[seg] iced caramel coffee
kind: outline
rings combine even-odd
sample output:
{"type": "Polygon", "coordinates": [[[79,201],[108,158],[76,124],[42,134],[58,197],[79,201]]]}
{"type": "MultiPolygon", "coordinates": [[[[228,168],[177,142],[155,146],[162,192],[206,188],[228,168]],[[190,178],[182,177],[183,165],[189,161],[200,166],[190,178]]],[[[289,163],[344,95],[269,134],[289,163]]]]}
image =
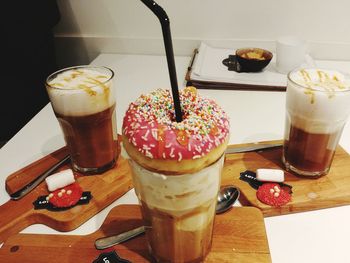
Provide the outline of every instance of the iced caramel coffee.
{"type": "Polygon", "coordinates": [[[116,152],[116,132],[115,109],[116,105],[115,100],[115,92],[113,86],[112,79],[114,74],[110,69],[102,67],[84,66],[80,66],[61,70],[55,73],[50,76],[47,81],[47,89],[54,112],[58,120],[64,135],[65,141],[70,153],[73,166],[75,170],[85,173],[100,173],[110,168],[115,164],[116,152]]]}
{"type": "Polygon", "coordinates": [[[142,205],[142,213],[146,230],[146,234],[149,241],[151,253],[159,262],[202,262],[210,250],[214,218],[218,192],[224,158],[223,157],[214,164],[194,174],[186,174],[177,176],[165,175],[146,170],[132,160],[132,168],[133,180],[136,193],[142,205]]]}
{"type": "Polygon", "coordinates": [[[224,159],[223,155],[229,139],[229,123],[226,113],[212,100],[198,96],[196,88],[188,87],[180,91],[180,98],[183,114],[183,121],[175,122],[172,98],[168,90],[157,90],[145,95],[141,95],[136,101],[130,104],[123,121],[123,146],[130,163],[135,191],[142,207],[143,220],[146,226],[146,234],[151,254],[157,262],[202,262],[210,251],[217,196],[219,190],[221,174],[224,159]]]}
{"type": "Polygon", "coordinates": [[[288,75],[288,79],[286,103],[285,139],[284,145],[283,158],[286,168],[302,176],[318,177],[328,173],[344,126],[350,113],[350,86],[349,77],[333,70],[315,69],[299,69],[292,72],[288,75]]]}

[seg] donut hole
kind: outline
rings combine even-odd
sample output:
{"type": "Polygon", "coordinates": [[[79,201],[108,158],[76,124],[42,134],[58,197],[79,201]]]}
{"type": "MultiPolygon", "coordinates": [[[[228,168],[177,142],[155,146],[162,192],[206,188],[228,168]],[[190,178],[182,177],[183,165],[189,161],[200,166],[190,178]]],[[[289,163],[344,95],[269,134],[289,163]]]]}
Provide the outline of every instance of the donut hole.
{"type": "Polygon", "coordinates": [[[171,122],[176,122],[175,113],[173,111],[169,111],[168,114],[168,118],[169,118],[171,122]]]}
{"type": "MultiPolygon", "coordinates": [[[[172,122],[176,122],[175,112],[173,111],[169,111],[168,114],[168,116],[171,121],[172,122]]],[[[187,111],[181,111],[182,117],[182,121],[186,119],[187,119],[188,115],[189,115],[187,111]]]]}

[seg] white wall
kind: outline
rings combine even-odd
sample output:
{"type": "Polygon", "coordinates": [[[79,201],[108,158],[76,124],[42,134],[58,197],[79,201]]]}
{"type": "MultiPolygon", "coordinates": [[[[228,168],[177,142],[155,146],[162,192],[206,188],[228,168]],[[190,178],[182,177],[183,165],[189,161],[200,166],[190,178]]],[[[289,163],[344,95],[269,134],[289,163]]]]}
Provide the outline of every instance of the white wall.
{"type": "MultiPolygon", "coordinates": [[[[350,0],[334,0],[330,1],[322,0],[158,0],[157,3],[164,8],[170,19],[175,55],[190,55],[202,40],[215,45],[236,48],[246,46],[260,46],[274,51],[275,47],[274,42],[277,37],[283,35],[296,35],[308,41],[311,55],[317,59],[350,60],[350,0]]],[[[109,53],[164,54],[160,24],[155,16],[140,0],[58,0],[62,18],[56,29],[56,43],[58,51],[59,64],[64,65],[83,64],[89,62],[102,52],[109,53]]]]}

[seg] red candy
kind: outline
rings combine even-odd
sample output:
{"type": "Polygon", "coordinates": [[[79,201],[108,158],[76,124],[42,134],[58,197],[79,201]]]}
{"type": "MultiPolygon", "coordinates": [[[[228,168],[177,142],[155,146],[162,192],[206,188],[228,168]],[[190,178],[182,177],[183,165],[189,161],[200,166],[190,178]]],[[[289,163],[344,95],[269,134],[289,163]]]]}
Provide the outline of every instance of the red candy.
{"type": "Polygon", "coordinates": [[[58,189],[53,192],[49,195],[49,202],[54,206],[60,208],[65,208],[70,207],[74,205],[79,201],[81,197],[83,192],[81,188],[78,183],[74,183],[62,188],[58,189]]]}
{"type": "Polygon", "coordinates": [[[261,185],[258,190],[256,195],[259,200],[264,203],[271,206],[282,206],[286,204],[291,201],[291,195],[288,191],[288,190],[276,183],[266,183],[262,185],[261,185]]]}

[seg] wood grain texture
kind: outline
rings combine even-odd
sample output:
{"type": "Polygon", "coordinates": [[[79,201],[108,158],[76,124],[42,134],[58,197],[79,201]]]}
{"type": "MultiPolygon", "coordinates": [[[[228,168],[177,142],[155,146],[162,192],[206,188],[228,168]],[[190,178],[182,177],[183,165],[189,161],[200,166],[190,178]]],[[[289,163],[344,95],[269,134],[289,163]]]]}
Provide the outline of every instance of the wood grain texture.
{"type": "MultiPolygon", "coordinates": [[[[49,263],[91,262],[104,252],[115,250],[120,257],[130,260],[132,262],[150,262],[151,260],[147,247],[145,235],[139,237],[108,249],[102,250],[95,249],[94,242],[96,239],[104,236],[116,234],[129,230],[142,224],[140,209],[138,205],[122,205],[112,209],[100,229],[92,234],[84,236],[64,235],[20,234],[15,235],[9,238],[0,250],[0,262],[22,262],[49,263]]],[[[264,223],[262,214],[258,209],[251,207],[237,207],[221,215],[217,215],[215,220],[212,249],[205,262],[233,262],[242,263],[259,262],[263,263],[271,261],[264,223]]]]}
{"type": "Polygon", "coordinates": [[[38,160],[19,170],[8,176],[5,183],[6,191],[10,194],[15,192],[35,179],[38,175],[47,170],[68,155],[68,151],[66,147],[64,147],[38,160]]]}
{"type": "MultiPolygon", "coordinates": [[[[19,232],[27,226],[38,223],[44,224],[59,231],[70,231],[76,228],[124,194],[133,187],[128,162],[119,155],[116,165],[113,169],[99,175],[84,176],[76,172],[77,181],[84,191],[90,191],[93,196],[89,204],[76,206],[68,210],[56,212],[45,210],[34,210],[33,202],[40,196],[48,194],[46,183],[42,183],[31,192],[18,201],[10,200],[0,207],[0,243],[5,240],[8,236],[19,232]]],[[[60,159],[67,154],[66,149],[63,148],[47,156],[28,166],[9,176],[6,182],[7,188],[11,192],[17,190],[37,176],[60,159]]],[[[66,164],[59,169],[68,169],[71,164],[66,164]]]]}
{"type": "MultiPolygon", "coordinates": [[[[281,161],[282,149],[271,149],[258,152],[240,153],[226,155],[225,163],[222,176],[222,185],[233,184],[239,187],[241,191],[240,201],[244,205],[254,206],[262,211],[264,216],[272,216],[313,210],[350,204],[350,157],[342,148],[338,146],[329,175],[316,179],[308,179],[296,177],[286,171],[285,175],[287,183],[293,186],[293,192],[292,201],[283,207],[272,207],[264,204],[257,200],[256,191],[247,184],[239,179],[240,172],[247,170],[254,171],[258,168],[271,168],[284,169],[281,161]]],[[[0,243],[8,237],[19,232],[30,224],[41,223],[47,225],[59,231],[71,231],[83,223],[132,188],[130,170],[126,160],[120,157],[115,168],[101,175],[95,176],[84,176],[78,175],[78,181],[84,190],[92,192],[93,198],[89,205],[78,206],[64,212],[52,212],[44,210],[34,210],[32,203],[38,196],[48,194],[46,186],[44,182],[30,193],[18,201],[9,201],[0,207],[0,243]]],[[[66,150],[63,148],[24,168],[9,176],[6,185],[10,193],[19,189],[26,183],[30,181],[41,172],[45,170],[67,154],[66,150]]],[[[246,146],[250,144],[230,146],[237,147],[246,146]]],[[[68,168],[67,164],[62,169],[68,168]]]]}
{"type": "MultiPolygon", "coordinates": [[[[284,169],[284,166],[281,160],[282,154],[282,148],[269,149],[258,152],[251,152],[226,155],[225,163],[222,178],[222,184],[233,184],[239,187],[241,191],[241,196],[240,200],[243,205],[250,205],[258,208],[263,212],[264,216],[273,216],[320,209],[346,205],[350,204],[350,155],[344,150],[339,145],[336,151],[331,169],[328,175],[322,177],[317,179],[310,179],[298,177],[288,172],[285,172],[285,183],[293,186],[292,201],[285,205],[280,207],[271,207],[260,202],[256,197],[256,190],[251,187],[248,183],[239,180],[240,172],[247,170],[255,171],[259,168],[284,169]]],[[[229,147],[247,146],[252,144],[243,144],[229,147]]],[[[282,142],[280,141],[274,141],[272,143],[282,142]]]]}

